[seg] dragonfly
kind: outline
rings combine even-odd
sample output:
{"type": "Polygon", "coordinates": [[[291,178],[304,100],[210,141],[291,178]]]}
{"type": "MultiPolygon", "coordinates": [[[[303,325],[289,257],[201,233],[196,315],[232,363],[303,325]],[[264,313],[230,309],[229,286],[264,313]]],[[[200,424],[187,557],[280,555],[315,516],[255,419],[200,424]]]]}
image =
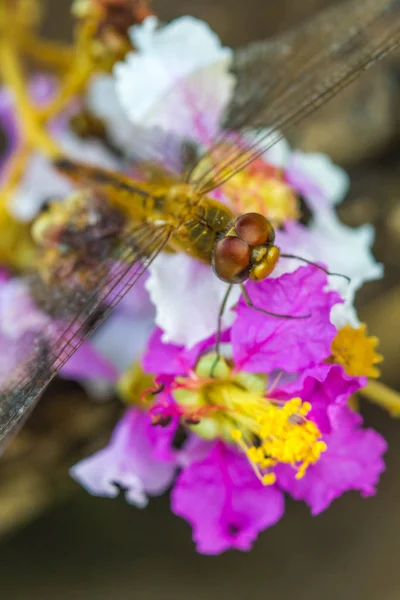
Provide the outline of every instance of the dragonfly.
{"type": "MultiPolygon", "coordinates": [[[[96,329],[163,250],[184,252],[211,265],[216,275],[229,285],[242,284],[248,279],[260,281],[270,274],[282,254],[274,244],[274,228],[266,218],[256,213],[237,215],[227,206],[209,195],[260,157],[285,135],[290,128],[300,122],[400,44],[400,0],[347,0],[327,9],[299,27],[274,38],[255,42],[234,52],[231,69],[236,81],[234,92],[221,120],[219,134],[199,153],[194,152],[180,176],[164,169],[162,176],[144,181],[123,173],[98,168],[64,158],[54,161],[57,169],[76,184],[77,192],[63,203],[55,203],[34,222],[33,234],[45,251],[38,273],[29,277],[26,283],[36,304],[48,319],[36,332],[28,331],[15,342],[14,354],[16,365],[0,385],[0,443],[4,444],[21,426],[52,379],[87,337],[96,329]]],[[[160,165],[160,144],[146,141],[146,155],[160,165]]],[[[187,143],[182,141],[182,157],[187,153],[187,143]]]]}

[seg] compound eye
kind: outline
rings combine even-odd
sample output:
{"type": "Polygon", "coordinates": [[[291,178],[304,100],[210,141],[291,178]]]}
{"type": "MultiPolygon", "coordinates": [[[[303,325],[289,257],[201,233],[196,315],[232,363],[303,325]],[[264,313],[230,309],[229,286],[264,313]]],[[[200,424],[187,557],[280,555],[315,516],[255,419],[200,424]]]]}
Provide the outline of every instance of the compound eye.
{"type": "Polygon", "coordinates": [[[275,232],[270,222],[263,215],[256,213],[247,213],[237,218],[234,224],[235,230],[239,238],[246,242],[251,246],[256,246],[274,242],[275,237],[275,232]]]}
{"type": "Polygon", "coordinates": [[[248,278],[248,272],[250,264],[251,250],[248,244],[240,238],[228,236],[217,243],[213,258],[213,267],[216,274],[219,278],[228,283],[240,283],[244,281],[248,278]]]}

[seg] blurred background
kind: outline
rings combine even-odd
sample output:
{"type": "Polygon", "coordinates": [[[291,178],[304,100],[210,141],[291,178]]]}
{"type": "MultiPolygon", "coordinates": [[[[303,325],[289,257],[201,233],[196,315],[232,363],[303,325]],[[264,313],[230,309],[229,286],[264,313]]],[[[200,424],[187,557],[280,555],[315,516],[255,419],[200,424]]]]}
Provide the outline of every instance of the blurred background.
{"type": "MultiPolygon", "coordinates": [[[[376,497],[362,501],[358,494],[348,493],[315,519],[302,504],[288,501],[286,516],[278,525],[261,535],[251,554],[232,552],[219,557],[204,557],[195,553],[188,524],[170,514],[168,497],[154,499],[144,512],[129,506],[121,499],[107,500],[91,497],[68,478],[68,468],[80,457],[104,445],[120,410],[118,403],[93,404],[76,385],[55,382],[0,463],[0,596],[6,600],[67,599],[196,599],[213,598],[234,600],[257,595],[277,600],[295,597],[299,600],[335,599],[392,600],[400,599],[400,577],[398,565],[400,554],[400,424],[378,408],[363,402],[361,409],[367,424],[384,434],[389,444],[387,467],[376,497]]],[[[366,285],[359,299],[360,317],[368,323],[370,334],[379,336],[385,360],[382,367],[383,381],[400,390],[400,145],[400,52],[395,53],[292,133],[292,143],[305,149],[325,151],[351,174],[352,184],[348,199],[340,209],[341,217],[349,226],[372,222],[377,230],[376,257],[386,265],[385,280],[366,285]]],[[[281,31],[307,18],[318,8],[335,2],[322,0],[154,0],[153,6],[164,20],[188,13],[206,20],[227,45],[234,46],[281,31]]],[[[47,36],[67,40],[71,30],[70,0],[48,0],[48,16],[44,25],[47,36]]]]}

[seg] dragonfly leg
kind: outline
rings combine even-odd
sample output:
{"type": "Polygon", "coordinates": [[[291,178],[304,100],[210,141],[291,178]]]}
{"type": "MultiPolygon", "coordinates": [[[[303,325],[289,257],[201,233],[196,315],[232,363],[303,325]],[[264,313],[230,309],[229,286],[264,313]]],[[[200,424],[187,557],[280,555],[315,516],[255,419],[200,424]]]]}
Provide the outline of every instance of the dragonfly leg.
{"type": "Polygon", "coordinates": [[[216,352],[216,357],[213,364],[210,372],[210,376],[214,378],[214,373],[219,361],[221,357],[221,344],[222,322],[223,316],[226,308],[229,297],[233,287],[233,284],[228,286],[219,310],[217,327],[215,348],[216,352]]]}
{"type": "Polygon", "coordinates": [[[303,262],[316,268],[322,271],[328,275],[329,276],[341,277],[342,278],[348,281],[348,283],[351,283],[351,278],[346,275],[338,273],[328,271],[327,269],[320,265],[314,262],[304,258],[296,255],[290,254],[281,253],[280,256],[282,258],[294,259],[303,262]]]}
{"type": "Polygon", "coordinates": [[[244,299],[247,305],[248,306],[253,309],[264,314],[278,318],[291,319],[306,319],[311,317],[311,313],[304,315],[297,316],[289,315],[285,315],[267,311],[259,307],[255,306],[248,293],[244,285],[241,283],[241,288],[244,299]]]}

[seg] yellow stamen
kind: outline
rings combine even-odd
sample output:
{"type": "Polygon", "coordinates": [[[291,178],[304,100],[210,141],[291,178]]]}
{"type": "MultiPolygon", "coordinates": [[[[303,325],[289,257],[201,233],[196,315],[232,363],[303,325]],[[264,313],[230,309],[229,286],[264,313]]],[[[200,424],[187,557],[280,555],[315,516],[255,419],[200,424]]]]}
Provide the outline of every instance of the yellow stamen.
{"type": "Polygon", "coordinates": [[[268,169],[256,171],[255,169],[244,169],[225,185],[227,195],[239,214],[253,211],[261,213],[269,219],[275,227],[280,226],[288,220],[298,219],[300,215],[298,200],[290,186],[283,179],[269,173],[268,169]]]}
{"type": "Polygon", "coordinates": [[[375,378],[380,377],[380,371],[374,365],[383,361],[383,357],[375,351],[379,341],[377,337],[367,337],[366,325],[362,324],[359,328],[354,328],[348,325],[340,329],[332,343],[331,351],[332,353],[331,361],[337,363],[342,364],[347,374],[354,376],[365,376],[375,378]]]}
{"type": "Polygon", "coordinates": [[[266,400],[266,407],[263,415],[258,417],[258,427],[255,432],[261,442],[257,447],[250,446],[247,453],[250,460],[262,468],[267,468],[272,463],[281,463],[290,464],[298,469],[296,476],[299,479],[303,477],[309,465],[313,464],[318,461],[322,452],[326,451],[326,445],[321,439],[321,434],[317,426],[305,418],[312,407],[307,403],[302,403],[300,398],[295,398],[278,407],[270,401],[266,400]]]}

